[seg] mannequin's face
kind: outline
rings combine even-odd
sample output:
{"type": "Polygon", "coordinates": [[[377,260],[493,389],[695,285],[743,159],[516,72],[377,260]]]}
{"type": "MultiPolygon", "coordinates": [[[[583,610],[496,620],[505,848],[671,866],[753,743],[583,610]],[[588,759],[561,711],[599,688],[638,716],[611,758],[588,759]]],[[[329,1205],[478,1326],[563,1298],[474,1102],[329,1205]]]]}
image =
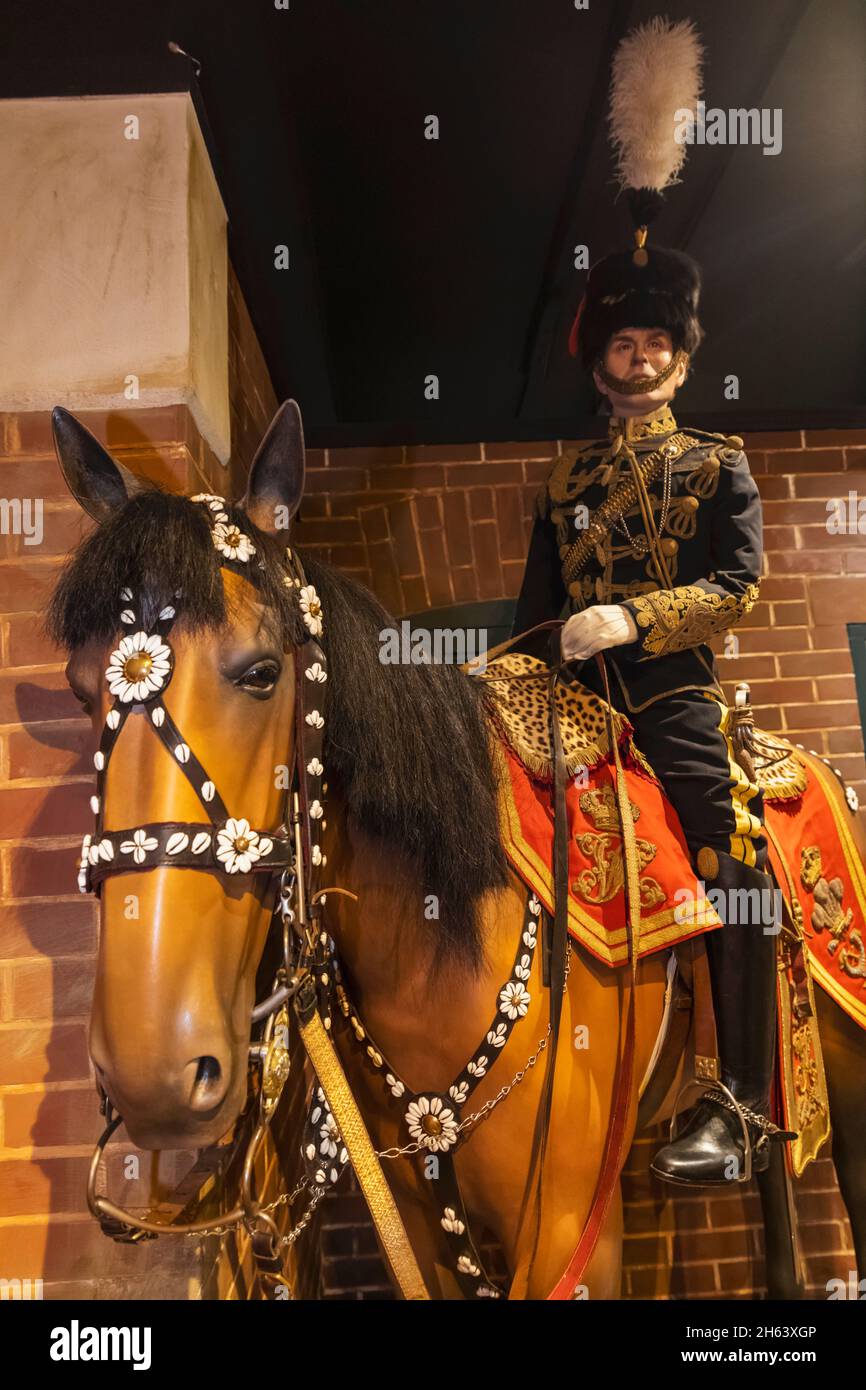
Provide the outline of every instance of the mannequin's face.
{"type": "MultiPolygon", "coordinates": [[[[608,373],[625,380],[653,377],[669,365],[674,354],[673,344],[669,332],[660,328],[624,328],[611,337],[605,350],[604,366],[608,373]]],[[[653,391],[635,395],[621,394],[610,388],[597,373],[593,374],[595,384],[600,393],[609,398],[613,415],[621,417],[646,415],[671,401],[685,379],[687,367],[683,361],[667,380],[653,391]]]]}

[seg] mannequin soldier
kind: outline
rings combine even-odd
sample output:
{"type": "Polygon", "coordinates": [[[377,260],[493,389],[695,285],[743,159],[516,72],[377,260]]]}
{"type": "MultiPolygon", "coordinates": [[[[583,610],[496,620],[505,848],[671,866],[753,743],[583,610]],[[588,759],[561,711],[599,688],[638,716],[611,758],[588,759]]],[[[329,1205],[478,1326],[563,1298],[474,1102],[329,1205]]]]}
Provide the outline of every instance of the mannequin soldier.
{"type": "Polygon", "coordinates": [[[635,250],[615,253],[593,266],[569,344],[611,407],[608,436],[568,452],[557,462],[539,494],[527,565],[513,625],[516,634],[566,610],[570,614],[561,632],[561,654],[581,683],[602,694],[594,653],[605,652],[613,705],[625,712],[680,819],[699,879],[710,889],[725,926],[706,935],[724,1087],[702,1099],[678,1139],[661,1150],[651,1166],[658,1175],[672,1182],[712,1184],[743,1176],[745,1155],[741,1115],[748,1125],[754,1171],[765,1169],[774,1128],[768,1122],[775,1035],[775,928],[761,792],[736,761],[730,735],[730,717],[707,640],[731,628],[751,610],[758,596],[762,554],[760,498],[739,438],[678,427],[670,406],[703,335],[698,317],[699,267],[681,252],[645,247],[646,227],[638,229],[635,250]]]}

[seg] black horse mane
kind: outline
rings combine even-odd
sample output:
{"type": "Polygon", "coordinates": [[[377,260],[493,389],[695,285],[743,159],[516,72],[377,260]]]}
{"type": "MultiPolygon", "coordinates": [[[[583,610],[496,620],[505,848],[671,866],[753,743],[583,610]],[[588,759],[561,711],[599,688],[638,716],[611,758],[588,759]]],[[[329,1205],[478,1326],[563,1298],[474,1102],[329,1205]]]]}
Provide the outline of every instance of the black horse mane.
{"type": "MultiPolygon", "coordinates": [[[[322,644],[329,661],[328,716],[324,751],[329,778],[342,792],[350,816],[367,831],[404,852],[416,864],[423,893],[438,899],[437,959],[455,958],[475,968],[483,957],[476,908],[484,892],[504,886],[508,872],[499,832],[495,775],[489,752],[485,688],[452,665],[382,664],[379,634],[397,624],[368,589],[297,548],[306,574],[322,601],[324,621],[322,644]]],[[[71,555],[52,595],[44,625],[54,641],[69,652],[92,640],[109,643],[117,634],[121,589],[128,585],[138,597],[145,627],[181,591],[177,623],[189,632],[223,626],[229,618],[218,557],[202,507],[153,487],[146,487],[86,537],[71,555]]],[[[305,635],[296,589],[285,584],[284,545],[259,530],[240,508],[228,511],[255,543],[256,555],[243,568],[257,584],[275,634],[288,646],[299,646],[305,635]]]]}

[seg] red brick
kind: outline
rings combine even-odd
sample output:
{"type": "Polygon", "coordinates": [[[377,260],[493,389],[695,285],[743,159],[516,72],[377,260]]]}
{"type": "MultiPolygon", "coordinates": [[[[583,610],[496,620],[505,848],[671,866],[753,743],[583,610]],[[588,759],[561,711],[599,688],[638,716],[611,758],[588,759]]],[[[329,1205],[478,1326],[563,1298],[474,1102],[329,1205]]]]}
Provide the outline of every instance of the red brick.
{"type": "Polygon", "coordinates": [[[444,519],[444,529],[450,565],[454,568],[471,565],[473,557],[470,531],[467,508],[467,494],[455,491],[443,493],[442,500],[444,519]]]}
{"type": "Polygon", "coordinates": [[[516,597],[520,590],[525,568],[524,561],[506,561],[501,564],[505,594],[509,597],[516,597]]]}
{"type": "Polygon", "coordinates": [[[843,650],[838,652],[820,651],[784,653],[778,656],[779,674],[783,679],[810,676],[828,676],[848,673],[851,669],[851,661],[849,653],[843,650]]]}
{"type": "Polygon", "coordinates": [[[842,472],[844,468],[844,457],[840,449],[812,449],[793,454],[787,453],[767,453],[768,472],[806,473],[805,474],[842,472]]]}
{"type": "Polygon", "coordinates": [[[420,614],[430,607],[430,600],[426,583],[423,577],[418,576],[414,577],[404,577],[400,579],[400,584],[402,600],[399,610],[401,614],[420,614]]]}
{"type": "Polygon", "coordinates": [[[419,464],[434,463],[446,463],[481,460],[481,445],[477,443],[468,443],[464,444],[438,444],[415,446],[407,446],[406,457],[407,462],[419,464]]]}
{"type": "Polygon", "coordinates": [[[863,735],[859,724],[844,728],[827,730],[827,748],[828,754],[846,753],[850,754],[861,753],[863,749],[863,735]]]}
{"type": "Polygon", "coordinates": [[[807,628],[775,630],[770,628],[746,629],[738,627],[735,632],[739,642],[740,651],[744,654],[780,652],[807,648],[807,628]]]}
{"type": "Polygon", "coordinates": [[[30,846],[21,846],[6,851],[11,871],[10,895],[14,898],[45,897],[55,895],[63,896],[73,894],[77,888],[77,862],[80,856],[80,842],[73,847],[58,849],[42,849],[30,846]]]}
{"type": "Polygon", "coordinates": [[[849,1249],[849,1240],[841,1220],[834,1222],[826,1222],[819,1224],[800,1223],[800,1237],[804,1253],[809,1256],[829,1256],[842,1255],[849,1249]]]}
{"type": "Polygon", "coordinates": [[[404,461],[404,450],[402,446],[375,446],[365,447],[329,448],[327,467],[334,468],[369,469],[374,470],[383,466],[402,465],[404,461]]]}
{"type": "Polygon", "coordinates": [[[818,429],[805,431],[805,442],[806,448],[844,448],[850,446],[866,447],[866,430],[854,428],[852,429],[818,429]]]}
{"type": "Polygon", "coordinates": [[[794,627],[807,625],[809,621],[809,610],[806,602],[781,602],[772,604],[772,622],[774,627],[794,627]]]}
{"type": "Polygon", "coordinates": [[[59,574],[59,565],[49,560],[28,559],[26,563],[4,562],[0,569],[0,585],[2,589],[2,610],[7,613],[20,612],[40,613],[44,610],[59,574]]]}
{"type": "Polygon", "coordinates": [[[82,1017],[89,1013],[92,999],[94,975],[94,963],[91,959],[79,957],[71,959],[33,960],[8,965],[10,1020],[38,1020],[82,1017]]]}
{"type": "Polygon", "coordinates": [[[79,896],[68,901],[58,900],[50,904],[36,903],[5,904],[0,907],[0,958],[9,959],[58,954],[65,956],[93,954],[96,943],[96,920],[97,904],[92,900],[79,896]]]}
{"type": "Polygon", "coordinates": [[[474,521],[494,519],[494,512],[493,493],[492,489],[487,487],[482,488],[474,487],[468,490],[467,495],[469,502],[470,517],[474,521]]]}
{"type": "Polygon", "coordinates": [[[765,527],[782,527],[826,525],[828,515],[826,502],[814,500],[796,499],[775,500],[765,500],[762,505],[763,520],[765,527]]]}
{"type": "Polygon", "coordinates": [[[802,450],[802,435],[800,431],[768,431],[766,432],[748,432],[743,434],[744,448],[747,454],[751,455],[752,451],[763,450],[802,450]]]}
{"type": "Polygon", "coordinates": [[[46,1211],[75,1212],[83,1210],[85,1205],[85,1184],[90,1160],[76,1157],[41,1158],[38,1163],[14,1159],[0,1160],[0,1216],[40,1214],[46,1211]]]}
{"type": "Polygon", "coordinates": [[[523,473],[524,482],[531,485],[531,494],[534,499],[540,485],[547,481],[554,460],[548,459],[546,460],[529,460],[524,462],[523,473]]]}
{"type": "Polygon", "coordinates": [[[862,496],[866,496],[866,472],[848,472],[841,476],[798,476],[792,479],[795,498],[846,499],[850,489],[862,496]]]}
{"type": "Polygon", "coordinates": [[[0,839],[28,839],[69,835],[86,828],[90,818],[89,799],[93,789],[90,784],[76,783],[61,786],[41,787],[0,788],[0,839]]]}
{"type": "Polygon", "coordinates": [[[364,506],[359,512],[359,521],[366,543],[381,542],[388,542],[390,537],[387,507],[383,505],[364,506]]]}
{"type": "Polygon", "coordinates": [[[64,723],[39,725],[11,731],[8,735],[9,767],[9,779],[57,777],[72,773],[94,777],[92,751],[96,745],[93,731],[89,721],[70,721],[64,723]]]}
{"type": "Polygon", "coordinates": [[[306,474],[306,490],[315,493],[350,490],[362,491],[369,488],[369,475],[364,469],[328,468],[309,469],[306,474]]]}
{"type": "Polygon", "coordinates": [[[761,500],[786,499],[792,497],[792,479],[787,476],[761,476],[756,479],[761,500]]]}
{"type": "Polygon", "coordinates": [[[378,491],[387,492],[399,491],[405,493],[413,492],[423,488],[434,488],[441,489],[445,480],[445,471],[443,465],[429,464],[408,464],[378,468],[370,474],[372,488],[378,491]]]}
{"type": "Polygon", "coordinates": [[[675,1243],[675,1261],[703,1261],[745,1258],[761,1254],[761,1245],[757,1229],[751,1226],[744,1226],[740,1228],[723,1228],[706,1231],[677,1231],[675,1243]]]}
{"type": "MultiPolygon", "coordinates": [[[[80,516],[86,515],[72,498],[51,444],[50,451],[43,457],[0,457],[0,495],[9,498],[39,498],[46,502],[51,501],[66,504],[80,516]]],[[[27,547],[30,551],[36,547],[27,547]]]]}
{"type": "Polygon", "coordinates": [[[367,559],[365,548],[362,543],[355,544],[344,542],[331,544],[328,550],[328,563],[344,572],[348,570],[356,571],[365,567],[367,559]]]}
{"type": "Polygon", "coordinates": [[[363,492],[336,490],[328,493],[326,497],[330,510],[330,515],[337,516],[344,516],[355,515],[363,507],[368,507],[373,504],[380,504],[391,500],[385,493],[379,493],[375,487],[363,492]]]}
{"type": "Polygon", "coordinates": [[[787,722],[791,725],[803,729],[824,729],[835,726],[853,725],[857,718],[857,705],[853,702],[839,702],[819,705],[811,705],[785,704],[784,709],[787,722]]]}
{"type": "Polygon", "coordinates": [[[823,701],[835,701],[856,700],[857,694],[854,674],[819,677],[817,683],[818,697],[823,701]]]}
{"type": "Polygon", "coordinates": [[[519,441],[511,443],[485,443],[484,448],[485,460],[516,460],[543,459],[549,461],[557,456],[557,446],[556,441],[547,440],[531,442],[525,441],[519,441]]]}
{"type": "Polygon", "coordinates": [[[55,664],[64,664],[66,660],[65,652],[49,640],[43,629],[43,614],[13,614],[6,620],[8,624],[7,655],[5,664],[10,667],[55,664]]]}
{"type": "Polygon", "coordinates": [[[433,607],[453,603],[453,593],[450,581],[450,571],[445,549],[444,538],[441,531],[423,531],[418,536],[422,555],[423,569],[430,603],[433,607]]]}
{"type": "Polygon", "coordinates": [[[861,579],[842,577],[816,577],[811,581],[809,595],[816,621],[820,622],[822,615],[835,621],[862,621],[866,610],[866,585],[861,579]]]}
{"type": "Polygon", "coordinates": [[[772,566],[775,573],[799,575],[824,575],[841,574],[843,569],[843,551],[826,550],[809,551],[805,550],[776,551],[772,557],[772,566]]]}
{"type": "Polygon", "coordinates": [[[298,544],[313,546],[324,545],[341,546],[360,540],[361,530],[357,517],[328,517],[319,519],[310,519],[304,522],[302,531],[298,531],[296,538],[298,544]]]}
{"type": "Polygon", "coordinates": [[[751,681],[751,702],[753,706],[773,706],[783,703],[788,704],[791,700],[804,701],[812,700],[814,694],[814,685],[810,679],[793,679],[786,681],[751,681]]]}
{"type": "MultiPolygon", "coordinates": [[[[152,1271],[194,1269],[197,1258],[193,1242],[170,1238],[134,1245],[124,1245],[106,1239],[98,1225],[88,1214],[86,1219],[55,1218],[42,1221],[0,1225],[0,1268],[33,1270],[46,1281],[44,1291],[47,1297],[50,1288],[61,1289],[70,1287],[69,1281],[78,1279],[97,1296],[96,1272],[101,1276],[125,1272],[143,1279],[152,1271]]],[[[92,1122],[87,1139],[93,1138],[95,1127],[92,1122]]],[[[179,1296],[188,1296],[185,1289],[179,1296]]]]}
{"type": "Polygon", "coordinates": [[[413,500],[418,530],[441,529],[442,525],[442,516],[440,508],[440,497],[434,494],[418,494],[413,500]]]}
{"type": "Polygon", "coordinates": [[[499,553],[501,560],[525,560],[527,551],[522,515],[522,507],[519,488],[501,487],[495,490],[494,496],[496,508],[499,539],[499,553]]]}
{"type": "Polygon", "coordinates": [[[472,526],[476,573],[478,577],[479,598],[485,599],[502,597],[504,588],[498,554],[497,534],[495,524],[491,522],[479,522],[472,526]]]}
{"type": "Polygon", "coordinates": [[[506,484],[522,484],[523,480],[521,465],[518,461],[478,464],[462,464],[454,463],[446,465],[446,482],[448,488],[471,488],[481,484],[487,485],[506,484]]]}
{"type": "MultiPolygon", "coordinates": [[[[27,564],[32,557],[65,556],[79,544],[85,534],[92,530],[94,523],[79,507],[47,506],[43,508],[42,527],[42,537],[38,544],[29,543],[24,534],[9,534],[1,538],[3,545],[2,553],[4,557],[16,559],[27,564]]],[[[0,471],[0,484],[3,480],[3,475],[0,471]]]]}
{"type": "MultiPolygon", "coordinates": [[[[52,1081],[88,1079],[89,1067],[85,1026],[81,1023],[46,1026],[29,1024],[0,1026],[0,1074],[5,1085],[31,1084],[52,1081]]],[[[0,1195],[2,1195],[2,1178],[0,1178],[0,1195]]]]}
{"type": "Polygon", "coordinates": [[[390,541],[368,545],[371,568],[371,587],[386,609],[395,614],[402,610],[403,597],[392,548],[390,541]]]}
{"type": "Polygon", "coordinates": [[[409,499],[400,499],[389,504],[388,511],[389,527],[392,539],[391,543],[398,572],[402,576],[417,576],[423,572],[412,504],[409,499]]]}
{"type": "Polygon", "coordinates": [[[468,602],[479,598],[477,581],[474,567],[461,567],[453,570],[451,575],[454,593],[455,602],[468,602]]]}

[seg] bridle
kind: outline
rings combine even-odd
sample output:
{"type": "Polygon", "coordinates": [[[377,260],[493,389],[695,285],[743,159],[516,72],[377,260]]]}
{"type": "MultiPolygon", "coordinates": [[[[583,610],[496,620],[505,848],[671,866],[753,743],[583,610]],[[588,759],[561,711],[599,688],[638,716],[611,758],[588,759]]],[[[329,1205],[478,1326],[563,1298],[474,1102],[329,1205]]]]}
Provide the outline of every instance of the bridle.
{"type": "MultiPolygon", "coordinates": [[[[260,1069],[254,1127],[243,1161],[239,1206],[217,1221],[167,1222],[143,1218],[120,1207],[97,1190],[105,1145],[123,1121],[97,1079],[97,1088],[106,1125],[92,1155],[87,1190],[88,1206],[107,1236],[129,1243],[163,1234],[191,1235],[222,1232],[243,1224],[250,1235],[260,1275],[283,1285],[278,1251],[283,1239],[270,1212],[288,1198],[283,1195],[266,1209],[254,1194],[255,1159],[270,1126],[289,1073],[287,1002],[302,988],[315,989],[323,1023],[329,1027],[328,993],[316,987],[332,946],[320,923],[324,891],[317,882],[326,858],[321,849],[325,784],[322,758],[327,659],[318,641],[324,625],[318,595],[307,581],[299,556],[287,547],[285,584],[296,591],[305,628],[305,642],[295,650],[294,763],[276,829],[255,829],[244,816],[231,817],[215,783],[172,718],[162,698],[174,671],[175,659],[169,637],[184,596],[179,590],[147,628],[132,590],[121,590],[120,625],[127,630],[111,657],[105,674],[113,697],[94,758],[98,784],[90,803],[95,817],[94,830],[84,835],[79,873],[79,890],[101,896],[101,884],[112,874],[180,867],[239,876],[267,874],[269,881],[280,875],[274,918],[282,933],[282,958],[269,996],[251,1010],[251,1027],[265,1022],[263,1037],[250,1043],[250,1060],[260,1069]],[[127,718],[144,717],[171,753],[195,791],[208,818],[207,822],[151,822],[117,831],[105,831],[105,788],[110,757],[127,718]]],[[[256,584],[254,542],[229,520],[224,498],[204,493],[189,499],[205,508],[221,568],[232,570],[256,584]]],[[[298,1229],[303,1228],[322,1193],[314,1187],[311,1205],[298,1229]]]]}

